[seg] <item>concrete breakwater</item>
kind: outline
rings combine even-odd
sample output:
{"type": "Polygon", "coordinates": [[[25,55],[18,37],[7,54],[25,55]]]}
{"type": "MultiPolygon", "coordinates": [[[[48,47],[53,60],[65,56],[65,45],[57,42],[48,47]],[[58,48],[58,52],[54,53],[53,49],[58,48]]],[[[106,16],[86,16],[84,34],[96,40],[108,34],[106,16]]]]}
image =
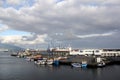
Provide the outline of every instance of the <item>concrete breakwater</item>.
{"type": "MultiPolygon", "coordinates": [[[[74,62],[81,63],[83,62],[81,61],[86,61],[87,63],[87,67],[98,67],[97,57],[93,56],[69,56],[68,58],[64,60],[60,60],[60,64],[65,65],[70,65],[72,63],[76,63],[74,62]]],[[[120,57],[102,57],[103,60],[105,64],[105,66],[115,64],[120,64],[120,57]]],[[[102,67],[103,67],[103,66],[102,65],[102,67]]]]}
{"type": "Polygon", "coordinates": [[[82,63],[83,61],[87,61],[86,62],[88,66],[86,67],[97,67],[97,65],[96,58],[92,56],[69,56],[68,59],[64,60],[60,60],[60,63],[63,64],[70,65],[72,63],[82,63]]]}

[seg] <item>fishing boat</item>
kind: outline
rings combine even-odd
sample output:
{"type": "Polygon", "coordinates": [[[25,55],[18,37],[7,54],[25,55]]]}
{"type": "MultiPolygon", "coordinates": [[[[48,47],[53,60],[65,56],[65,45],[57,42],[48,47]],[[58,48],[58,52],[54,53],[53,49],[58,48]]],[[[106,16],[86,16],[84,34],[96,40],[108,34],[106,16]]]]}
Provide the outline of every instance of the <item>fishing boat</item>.
{"type": "Polygon", "coordinates": [[[104,67],[105,66],[105,62],[101,61],[103,62],[100,62],[96,65],[99,67],[104,67]]]}
{"type": "Polygon", "coordinates": [[[53,64],[53,60],[51,59],[49,60],[48,61],[47,59],[46,64],[51,65],[53,64]]]}
{"type": "Polygon", "coordinates": [[[81,64],[79,63],[71,63],[71,66],[74,67],[81,67],[81,64]]]}
{"type": "Polygon", "coordinates": [[[87,67],[87,61],[82,61],[81,67],[83,67],[81,68],[87,67]]]}
{"type": "Polygon", "coordinates": [[[16,53],[12,53],[11,56],[18,56],[18,54],[16,53]]]}
{"type": "Polygon", "coordinates": [[[35,63],[41,65],[42,65],[46,64],[46,60],[39,60],[35,63]]]}
{"type": "Polygon", "coordinates": [[[57,59],[56,58],[53,62],[54,65],[57,66],[59,65],[59,60],[57,59]]]}
{"type": "Polygon", "coordinates": [[[26,57],[25,60],[30,61],[31,61],[31,57],[26,57]]]}

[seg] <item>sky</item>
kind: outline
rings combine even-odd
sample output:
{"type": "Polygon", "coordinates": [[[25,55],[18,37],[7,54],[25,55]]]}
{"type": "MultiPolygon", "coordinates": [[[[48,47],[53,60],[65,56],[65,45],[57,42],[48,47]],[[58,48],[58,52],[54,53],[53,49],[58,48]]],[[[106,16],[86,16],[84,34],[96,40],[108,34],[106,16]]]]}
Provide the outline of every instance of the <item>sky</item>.
{"type": "Polygon", "coordinates": [[[69,45],[74,48],[120,48],[120,9],[120,0],[0,0],[0,43],[5,44],[10,44],[26,48],[47,48],[48,45],[52,47],[60,46],[63,47],[69,46],[69,45]]]}

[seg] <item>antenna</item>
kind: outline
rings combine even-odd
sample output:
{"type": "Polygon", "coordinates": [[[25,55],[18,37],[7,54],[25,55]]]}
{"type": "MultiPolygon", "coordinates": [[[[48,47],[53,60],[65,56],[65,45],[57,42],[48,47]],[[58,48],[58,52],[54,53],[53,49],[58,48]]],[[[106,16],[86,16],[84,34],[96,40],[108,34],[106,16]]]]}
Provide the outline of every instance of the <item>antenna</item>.
{"type": "Polygon", "coordinates": [[[70,43],[68,46],[69,47],[71,47],[70,43]]]}

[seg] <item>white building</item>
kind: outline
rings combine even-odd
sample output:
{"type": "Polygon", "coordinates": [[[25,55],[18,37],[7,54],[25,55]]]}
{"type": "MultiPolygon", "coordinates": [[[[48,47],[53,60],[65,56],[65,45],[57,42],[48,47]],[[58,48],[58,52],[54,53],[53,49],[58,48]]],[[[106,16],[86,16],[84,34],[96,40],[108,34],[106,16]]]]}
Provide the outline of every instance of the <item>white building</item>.
{"type": "Polygon", "coordinates": [[[101,55],[101,50],[99,49],[82,49],[80,50],[72,50],[70,53],[70,55],[101,55]]]}
{"type": "Polygon", "coordinates": [[[84,50],[80,50],[80,54],[87,55],[101,55],[101,49],[82,49],[84,50]]]}
{"type": "Polygon", "coordinates": [[[72,49],[74,50],[70,50],[69,53],[71,55],[80,55],[80,50],[78,49],[72,49]]]}
{"type": "Polygon", "coordinates": [[[72,49],[71,47],[59,48],[61,47],[57,47],[55,48],[51,48],[49,52],[50,52],[54,55],[62,56],[66,56],[69,55],[69,54],[72,49]]]}
{"type": "Polygon", "coordinates": [[[120,49],[102,49],[101,56],[120,56],[120,49]]]}
{"type": "Polygon", "coordinates": [[[56,47],[58,48],[52,48],[51,50],[53,54],[57,54],[60,55],[58,54],[67,55],[85,55],[90,56],[90,55],[94,56],[92,55],[101,56],[120,56],[120,49],[73,49],[70,47],[62,48],[56,47]]]}
{"type": "Polygon", "coordinates": [[[120,49],[83,49],[79,50],[72,50],[70,51],[70,55],[89,55],[87,56],[91,55],[104,56],[120,56],[120,49]]]}

